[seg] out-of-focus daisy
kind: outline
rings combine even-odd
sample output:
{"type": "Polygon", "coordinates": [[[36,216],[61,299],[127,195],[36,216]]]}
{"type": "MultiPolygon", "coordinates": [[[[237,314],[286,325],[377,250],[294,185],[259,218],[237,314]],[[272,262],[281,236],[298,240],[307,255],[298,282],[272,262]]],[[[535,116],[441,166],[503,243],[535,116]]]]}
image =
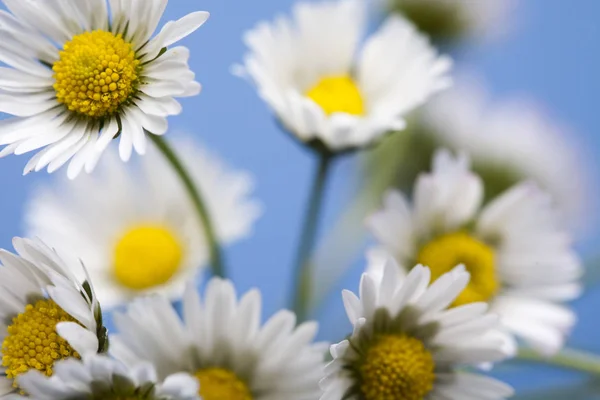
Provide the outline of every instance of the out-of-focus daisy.
{"type": "Polygon", "coordinates": [[[163,380],[159,380],[154,367],[148,363],[141,364],[132,368],[128,368],[120,362],[103,355],[93,355],[85,357],[82,361],[72,359],[56,362],[55,372],[50,378],[36,371],[32,371],[19,378],[19,385],[28,396],[13,396],[14,400],[33,398],[37,400],[66,400],[89,399],[117,400],[121,399],[144,400],[201,400],[198,395],[199,385],[197,379],[189,375],[181,373],[168,376],[163,380]]]}
{"type": "Polygon", "coordinates": [[[102,325],[101,310],[89,280],[82,282],[73,274],[71,261],[66,261],[40,241],[15,238],[13,242],[17,255],[0,249],[0,322],[1,359],[0,396],[11,393],[19,387],[18,382],[20,376],[29,371],[36,370],[47,376],[53,375],[55,362],[62,359],[77,358],[106,350],[107,344],[106,330],[102,325]]]}
{"type": "Polygon", "coordinates": [[[149,361],[155,365],[160,378],[176,372],[189,372],[200,380],[200,394],[203,400],[267,400],[286,399],[293,400],[316,399],[320,393],[318,382],[323,374],[325,345],[312,343],[317,330],[317,324],[311,321],[295,327],[296,319],[293,313],[281,310],[261,326],[261,298],[258,290],[251,290],[238,301],[233,285],[229,282],[214,277],[207,285],[205,299],[201,301],[194,285],[187,286],[183,300],[183,324],[176,312],[165,298],[156,296],[135,300],[129,307],[126,314],[116,313],[114,320],[119,334],[111,338],[111,354],[127,363],[149,361]]]}
{"type": "Polygon", "coordinates": [[[448,74],[452,62],[446,57],[441,57],[425,38],[419,34],[411,23],[399,16],[392,17],[361,47],[366,15],[366,3],[362,0],[339,0],[334,2],[300,3],[295,6],[293,19],[281,17],[271,23],[263,22],[245,35],[244,39],[251,51],[244,58],[244,65],[234,68],[235,73],[246,77],[254,83],[260,96],[272,109],[284,127],[300,140],[320,149],[336,152],[362,147],[371,143],[387,132],[405,128],[404,115],[423,103],[433,94],[451,84],[448,74]]]}
{"type": "Polygon", "coordinates": [[[444,274],[430,286],[430,270],[418,265],[404,278],[393,259],[388,259],[383,268],[383,278],[364,273],[360,285],[360,298],[350,291],[343,291],[344,303],[348,317],[354,328],[349,338],[331,347],[332,362],[326,368],[326,376],[321,382],[323,392],[320,400],[385,400],[400,399],[409,400],[436,399],[459,400],[499,400],[512,396],[512,389],[499,381],[475,373],[464,371],[465,367],[502,360],[507,357],[502,336],[496,329],[498,322],[497,317],[486,312],[488,307],[485,303],[475,303],[447,309],[469,282],[469,275],[462,266],[444,274]]]}
{"type": "Polygon", "coordinates": [[[457,151],[465,151],[472,159],[474,169],[483,176],[488,196],[503,191],[520,180],[533,179],[554,197],[570,229],[582,230],[589,221],[590,179],[585,155],[571,133],[544,113],[539,106],[528,100],[516,98],[493,103],[489,100],[483,84],[475,77],[464,77],[456,88],[443,94],[427,105],[422,120],[425,128],[424,132],[433,147],[445,146],[457,151]]]}
{"type": "Polygon", "coordinates": [[[392,11],[400,12],[413,22],[419,29],[437,40],[444,42],[460,39],[466,37],[482,37],[496,36],[506,32],[510,24],[509,17],[515,5],[515,0],[487,0],[483,1],[461,0],[378,0],[386,8],[392,11]]]}
{"type": "Polygon", "coordinates": [[[482,208],[483,186],[480,178],[469,170],[469,160],[464,156],[455,158],[445,151],[438,151],[434,158],[432,173],[420,175],[413,193],[413,204],[409,204],[400,192],[392,191],[385,196],[383,209],[372,215],[368,220],[369,227],[382,244],[386,251],[393,254],[401,265],[408,266],[418,263],[431,267],[432,278],[437,278],[462,263],[471,274],[471,281],[455,300],[453,305],[462,305],[481,301],[490,303],[492,311],[499,314],[505,329],[521,337],[540,352],[553,353],[560,349],[576,318],[572,311],[559,303],[576,298],[580,292],[579,278],[582,272],[580,261],[572,248],[570,237],[560,226],[550,197],[532,183],[519,184],[491,201],[486,207],[482,208]]]}
{"type": "MultiPolygon", "coordinates": [[[[95,284],[99,299],[104,306],[119,304],[137,295],[150,292],[164,293],[171,298],[180,297],[186,281],[208,262],[209,249],[203,232],[197,220],[193,205],[181,182],[157,150],[153,149],[140,161],[139,169],[132,169],[120,161],[115,153],[109,153],[100,165],[97,174],[82,176],[78,179],[38,190],[29,203],[26,218],[30,235],[42,238],[52,245],[80,257],[86,265],[95,284]]],[[[193,175],[193,179],[204,195],[219,239],[223,243],[228,244],[250,235],[253,224],[260,214],[260,205],[249,197],[254,185],[252,179],[247,173],[233,170],[212,153],[188,140],[176,142],[176,149],[183,162],[193,175]]]]}
{"type": "Polygon", "coordinates": [[[197,95],[201,89],[187,65],[189,51],[184,47],[167,48],[193,32],[208,19],[208,12],[194,12],[178,20],[167,23],[158,34],[152,37],[169,0],[109,0],[63,1],[1,0],[10,12],[0,14],[0,61],[10,67],[0,69],[0,111],[15,116],[0,123],[0,145],[6,145],[0,155],[21,154],[41,149],[25,167],[25,173],[46,168],[50,173],[71,160],[68,170],[69,177],[75,176],[84,168],[90,173],[103,151],[114,137],[120,135],[120,155],[123,160],[128,160],[134,148],[140,155],[146,151],[147,133],[162,135],[167,131],[167,116],[178,114],[182,106],[173,98],[197,95]]]}

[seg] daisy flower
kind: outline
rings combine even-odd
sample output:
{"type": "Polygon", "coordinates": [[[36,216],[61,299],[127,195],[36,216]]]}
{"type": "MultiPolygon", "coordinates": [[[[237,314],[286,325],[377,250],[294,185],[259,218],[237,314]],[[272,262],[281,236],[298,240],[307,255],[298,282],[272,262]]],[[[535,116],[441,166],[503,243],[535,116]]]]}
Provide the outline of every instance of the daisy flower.
{"type": "Polygon", "coordinates": [[[272,109],[285,128],[301,141],[322,151],[336,152],[350,150],[371,144],[388,131],[404,129],[406,114],[422,104],[432,95],[450,85],[451,81],[448,75],[451,65],[450,58],[439,56],[426,38],[419,34],[411,23],[399,16],[392,17],[361,47],[366,19],[366,3],[362,0],[338,0],[334,2],[310,3],[297,3],[291,19],[280,17],[273,23],[262,22],[254,29],[245,34],[244,39],[250,51],[245,57],[243,65],[235,68],[234,73],[246,77],[254,84],[260,96],[272,109]]]}
{"type": "Polygon", "coordinates": [[[197,379],[187,374],[174,374],[167,377],[163,380],[158,379],[155,369],[151,364],[145,363],[132,368],[128,368],[118,361],[103,355],[92,355],[81,360],[72,359],[56,362],[55,372],[50,378],[36,371],[32,371],[19,378],[19,385],[28,396],[15,396],[13,400],[23,400],[32,397],[37,400],[94,399],[117,400],[121,399],[142,400],[201,400],[198,395],[199,385],[197,379]]]}
{"type": "MultiPolygon", "coordinates": [[[[209,261],[209,248],[202,229],[198,223],[192,203],[183,185],[157,149],[152,148],[134,168],[119,161],[117,154],[109,151],[98,167],[98,174],[81,176],[74,181],[64,180],[62,184],[39,188],[27,206],[26,219],[29,233],[83,260],[94,282],[99,299],[105,307],[121,304],[140,294],[163,293],[173,300],[181,295],[186,281],[195,275],[209,261]]],[[[204,194],[220,243],[230,244],[251,234],[253,225],[262,211],[258,202],[250,198],[253,188],[253,178],[246,173],[232,169],[216,156],[190,140],[177,141],[175,147],[184,164],[192,174],[194,182],[204,194]]]]}
{"type": "Polygon", "coordinates": [[[496,327],[498,323],[497,317],[488,313],[486,303],[475,303],[447,309],[469,283],[469,274],[460,266],[445,274],[429,286],[431,274],[428,268],[417,265],[404,279],[392,258],[383,266],[383,279],[366,272],[360,282],[360,297],[349,291],[343,291],[344,304],[354,332],[345,340],[331,346],[332,362],[327,366],[326,375],[321,382],[323,393],[319,400],[432,400],[436,399],[457,400],[499,400],[512,396],[512,389],[503,383],[482,375],[465,371],[466,367],[503,360],[507,355],[503,349],[503,341],[496,327]]]}
{"type": "Polygon", "coordinates": [[[498,36],[506,32],[510,22],[509,17],[515,5],[515,0],[487,0],[483,1],[461,0],[377,0],[390,10],[400,12],[417,25],[419,29],[437,40],[443,41],[460,39],[464,37],[498,36]]]}
{"type": "Polygon", "coordinates": [[[111,354],[129,364],[147,360],[156,366],[159,377],[164,377],[176,372],[188,372],[200,380],[200,394],[203,400],[274,400],[285,399],[294,400],[317,399],[320,393],[318,382],[323,373],[325,345],[311,343],[317,331],[317,323],[307,322],[295,327],[296,318],[292,312],[280,311],[261,326],[261,299],[259,290],[251,290],[238,301],[232,282],[214,278],[207,285],[205,297],[202,302],[193,284],[187,286],[183,300],[183,323],[166,298],[157,296],[138,299],[131,304],[126,313],[116,313],[114,319],[119,334],[111,338],[111,354]]]}
{"type": "Polygon", "coordinates": [[[499,192],[524,179],[533,179],[553,196],[568,226],[575,231],[583,231],[589,221],[591,179],[587,163],[589,159],[570,131],[544,112],[538,103],[522,98],[511,98],[492,102],[483,83],[477,77],[463,76],[456,87],[438,97],[424,108],[423,121],[427,138],[433,147],[443,146],[458,151],[465,151],[473,161],[474,169],[483,175],[487,191],[499,192]]]}
{"type": "Polygon", "coordinates": [[[17,255],[0,249],[0,333],[2,366],[0,368],[0,396],[9,394],[19,389],[18,380],[25,372],[36,370],[47,376],[53,375],[56,360],[82,357],[92,353],[107,351],[107,343],[106,330],[103,326],[100,306],[95,296],[89,279],[82,283],[72,272],[73,262],[60,257],[57,253],[40,241],[16,238],[13,242],[17,255]]]}
{"type": "Polygon", "coordinates": [[[504,329],[522,338],[531,346],[542,353],[551,354],[559,351],[576,318],[572,311],[560,303],[576,298],[580,292],[579,278],[582,272],[580,261],[572,247],[570,237],[560,226],[550,197],[533,184],[527,182],[515,186],[482,207],[483,187],[481,179],[470,171],[468,158],[464,155],[454,158],[448,151],[438,151],[434,157],[433,171],[418,178],[413,194],[413,203],[409,204],[400,192],[391,191],[385,196],[383,208],[368,218],[368,225],[385,250],[393,255],[402,266],[409,266],[418,263],[429,266],[433,279],[437,278],[462,263],[471,274],[471,281],[455,300],[454,306],[478,302],[489,302],[492,311],[500,315],[504,329]]]}
{"type": "Polygon", "coordinates": [[[188,65],[189,51],[184,47],[169,47],[200,27],[208,18],[208,12],[194,12],[178,20],[167,23],[156,36],[152,37],[169,0],[73,0],[59,1],[1,0],[10,12],[0,11],[0,61],[8,66],[0,68],[0,111],[15,117],[0,122],[0,145],[6,145],[0,155],[21,154],[41,149],[27,164],[24,172],[38,171],[46,167],[51,173],[69,161],[68,176],[74,178],[84,167],[88,173],[93,169],[103,151],[114,137],[120,136],[119,153],[124,162],[129,159],[133,149],[142,154],[146,151],[147,133],[162,135],[167,131],[167,116],[179,114],[182,106],[173,98],[197,95],[201,89],[188,65]]]}

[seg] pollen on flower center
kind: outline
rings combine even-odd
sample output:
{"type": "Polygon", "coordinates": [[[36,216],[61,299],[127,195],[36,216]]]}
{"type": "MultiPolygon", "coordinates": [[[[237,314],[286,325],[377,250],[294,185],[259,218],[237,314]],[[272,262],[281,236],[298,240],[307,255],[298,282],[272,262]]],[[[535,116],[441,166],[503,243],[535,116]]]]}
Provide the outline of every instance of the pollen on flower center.
{"type": "Polygon", "coordinates": [[[198,378],[200,385],[200,397],[204,400],[220,400],[224,399],[231,400],[252,400],[252,395],[246,383],[241,380],[231,371],[221,368],[208,368],[202,369],[195,373],[196,378],[198,378]]]}
{"type": "MultiPolygon", "coordinates": [[[[24,312],[13,318],[12,324],[8,326],[8,334],[2,344],[2,364],[5,368],[6,378],[13,379],[31,369],[35,369],[48,376],[52,376],[54,361],[72,357],[79,358],[79,354],[62,338],[56,333],[56,326],[59,322],[76,321],[52,300],[40,300],[32,305],[27,305],[24,312]]],[[[17,387],[16,382],[12,385],[17,387]]]]}
{"type": "Polygon", "coordinates": [[[454,303],[455,306],[474,302],[487,301],[497,293],[500,284],[496,276],[494,252],[490,246],[463,232],[456,232],[436,238],[422,247],[418,255],[418,262],[430,268],[433,280],[450,271],[458,265],[463,263],[471,275],[471,279],[467,287],[457,298],[454,303]]]}
{"type": "Polygon", "coordinates": [[[420,340],[403,334],[399,335],[388,334],[376,336],[372,345],[368,348],[358,369],[360,377],[360,389],[365,400],[422,400],[433,388],[435,377],[435,364],[431,354],[420,340]]]}
{"type": "Polygon", "coordinates": [[[361,116],[365,114],[363,99],[359,89],[353,79],[347,75],[331,76],[322,79],[315,85],[306,92],[306,96],[311,99],[321,107],[328,116],[334,113],[344,113],[361,116]]]}
{"type": "Polygon", "coordinates": [[[65,44],[59,59],[53,66],[56,96],[58,101],[66,105],[69,110],[93,118],[99,118],[115,113],[123,103],[127,101],[134,92],[137,83],[140,64],[130,43],[128,43],[119,35],[100,30],[85,32],[76,36],[69,42],[65,44]]]}
{"type": "Polygon", "coordinates": [[[144,225],[135,227],[125,233],[118,241],[115,248],[114,263],[114,273],[117,280],[123,285],[134,290],[142,290],[166,283],[179,269],[183,256],[183,248],[179,240],[167,228],[160,226],[144,225]]]}

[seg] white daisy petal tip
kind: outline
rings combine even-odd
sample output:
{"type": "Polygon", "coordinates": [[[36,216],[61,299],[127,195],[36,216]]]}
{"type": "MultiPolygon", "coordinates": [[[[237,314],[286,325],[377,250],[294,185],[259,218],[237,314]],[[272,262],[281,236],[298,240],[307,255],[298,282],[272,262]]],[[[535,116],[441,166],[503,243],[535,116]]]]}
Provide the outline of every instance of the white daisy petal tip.
{"type": "Polygon", "coordinates": [[[61,322],[56,325],[56,332],[63,338],[84,358],[91,354],[95,354],[98,352],[99,344],[98,338],[95,333],[93,333],[76,323],[70,322],[61,322]]]}

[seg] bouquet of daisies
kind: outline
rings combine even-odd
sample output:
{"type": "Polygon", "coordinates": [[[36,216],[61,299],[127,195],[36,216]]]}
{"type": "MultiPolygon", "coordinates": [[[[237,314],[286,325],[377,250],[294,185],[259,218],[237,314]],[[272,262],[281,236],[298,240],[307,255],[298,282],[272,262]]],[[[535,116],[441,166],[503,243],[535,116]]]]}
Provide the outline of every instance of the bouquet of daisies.
{"type": "Polygon", "coordinates": [[[242,37],[248,50],[230,70],[251,85],[273,114],[282,131],[312,156],[315,170],[290,282],[283,282],[288,305],[264,319],[259,289],[238,290],[222,247],[250,236],[264,208],[254,195],[254,176],[227,165],[218,155],[189,138],[172,140],[166,121],[184,111],[178,99],[198,95],[202,89],[189,65],[190,51],[177,43],[205,24],[210,14],[200,10],[164,24],[160,23],[169,0],[1,0],[6,10],[0,10],[0,109],[0,156],[33,153],[23,172],[62,170],[68,178],[39,186],[25,205],[26,238],[14,238],[12,251],[0,250],[0,398],[51,400],[469,400],[498,400],[512,397],[515,391],[493,373],[511,359],[565,366],[596,375],[600,370],[599,359],[562,349],[577,318],[567,303],[581,295],[582,262],[573,245],[586,196],[579,152],[533,105],[487,102],[478,81],[455,72],[450,54],[459,41],[499,31],[491,26],[509,12],[508,1],[393,0],[371,4],[362,0],[328,0],[296,3],[291,14],[260,23],[242,37]],[[340,299],[349,324],[342,336],[323,338],[312,318],[356,258],[364,270],[356,291],[343,290],[340,299]],[[348,156],[359,160],[358,192],[330,227],[322,223],[323,199],[335,165],[348,156]],[[369,7],[382,11],[375,30],[369,24],[369,7]],[[126,163],[135,151],[139,162],[126,163]]]}

